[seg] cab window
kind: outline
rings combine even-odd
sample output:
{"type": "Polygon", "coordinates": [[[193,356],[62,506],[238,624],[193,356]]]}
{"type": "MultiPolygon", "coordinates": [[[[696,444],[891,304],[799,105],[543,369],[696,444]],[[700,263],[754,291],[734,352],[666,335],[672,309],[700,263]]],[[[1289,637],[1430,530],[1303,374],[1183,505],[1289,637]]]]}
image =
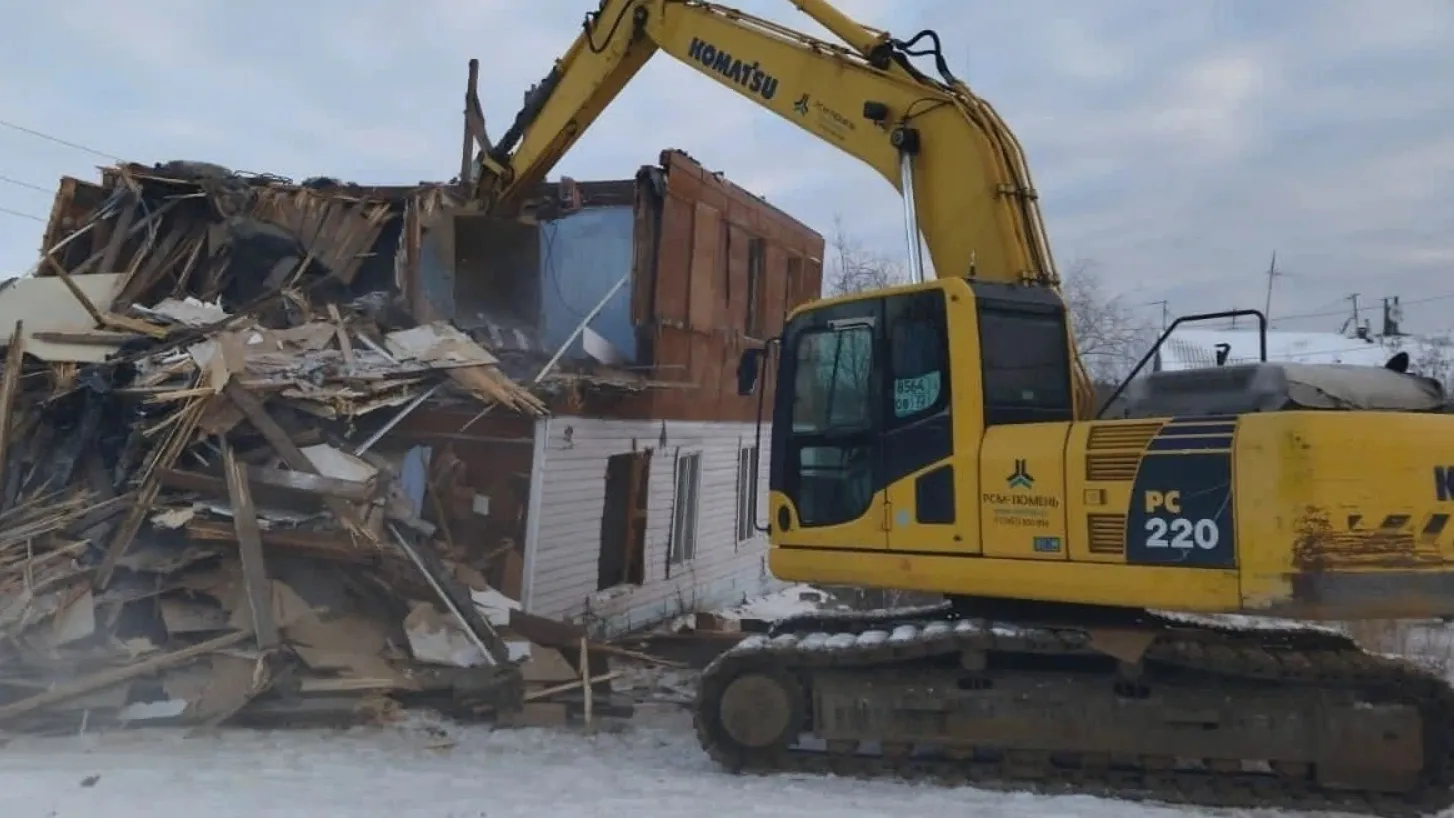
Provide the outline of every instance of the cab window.
{"type": "Polygon", "coordinates": [[[796,340],[794,387],[792,410],[792,432],[784,458],[784,490],[794,501],[801,525],[808,527],[842,524],[858,519],[869,510],[874,494],[875,451],[874,327],[865,320],[806,331],[796,340]]]}
{"type": "Polygon", "coordinates": [[[949,370],[946,314],[942,292],[930,291],[895,297],[888,301],[889,341],[889,369],[891,381],[891,410],[889,427],[910,423],[943,411],[949,404],[949,370]]]}
{"type": "Polygon", "coordinates": [[[817,433],[867,431],[872,423],[870,377],[872,368],[873,328],[866,323],[831,329],[810,331],[800,337],[797,351],[793,414],[793,430],[802,433],[817,433]]]}
{"type": "Polygon", "coordinates": [[[1071,366],[1063,313],[1051,310],[1015,309],[987,306],[978,310],[983,386],[986,423],[993,425],[1070,419],[1073,414],[1073,396],[1071,390],[1071,366]]]}

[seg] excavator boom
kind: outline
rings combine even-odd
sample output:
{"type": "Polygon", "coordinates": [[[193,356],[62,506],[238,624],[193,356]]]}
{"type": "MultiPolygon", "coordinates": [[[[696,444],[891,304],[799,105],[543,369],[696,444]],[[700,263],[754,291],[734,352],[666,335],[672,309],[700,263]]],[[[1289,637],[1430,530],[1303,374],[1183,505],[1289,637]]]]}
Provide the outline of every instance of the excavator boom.
{"type": "MultiPolygon", "coordinates": [[[[1057,288],[1060,283],[1026,162],[1017,140],[992,108],[949,72],[933,31],[905,43],[861,26],[823,0],[796,0],[794,4],[850,46],[836,45],[724,6],[690,0],[605,0],[548,75],[527,94],[526,104],[501,140],[481,151],[474,198],[491,211],[508,212],[521,203],[656,52],[662,52],[867,164],[899,191],[905,200],[907,247],[911,272],[922,281],[921,233],[936,275],[1057,288]],[[935,80],[916,69],[910,61],[917,40],[928,40],[942,77],[935,80]]],[[[1076,386],[1079,414],[1089,416],[1095,393],[1077,359],[1076,386]]]]}
{"type": "MultiPolygon", "coordinates": [[[[902,194],[912,283],[799,306],[787,319],[780,340],[771,428],[768,567],[781,580],[930,592],[948,597],[942,607],[792,618],[724,653],[703,672],[693,715],[704,750],[728,769],[896,773],[989,785],[1042,787],[1207,804],[1339,808],[1394,814],[1430,814],[1454,804],[1454,688],[1430,671],[1369,653],[1340,631],[1285,621],[1254,627],[1215,615],[1267,613],[1325,621],[1454,614],[1454,565],[1445,529],[1447,492],[1419,492],[1411,477],[1450,468],[1454,430],[1431,389],[1399,373],[1251,365],[1214,372],[1160,373],[1134,383],[1120,420],[1095,421],[1095,393],[1078,356],[1028,168],[1018,142],[993,109],[950,73],[932,30],[905,41],[859,24],[824,0],[792,1],[841,42],[832,44],[726,7],[693,0],[604,0],[498,142],[485,136],[483,116],[471,102],[469,130],[480,149],[470,182],[478,208],[510,216],[652,56],[661,51],[870,166],[902,194]],[[1381,412],[1300,411],[1311,396],[1381,412]],[[936,78],[911,62],[930,55],[936,78]]],[[[748,349],[741,360],[738,391],[752,391],[763,349],[748,349]]]]}
{"type": "Polygon", "coordinates": [[[824,2],[798,2],[805,12],[865,53],[816,39],[727,7],[684,0],[606,0],[547,78],[537,87],[505,139],[489,151],[477,185],[477,197],[506,207],[517,203],[544,177],[657,51],[661,51],[748,99],[866,163],[904,194],[901,153],[913,157],[912,198],[936,273],[947,276],[971,276],[994,281],[1058,283],[1031,181],[1017,142],[990,107],[956,80],[953,85],[924,76],[910,65],[900,43],[873,34],[824,2]],[[898,129],[941,147],[895,146],[892,134],[898,129]],[[882,106],[877,119],[865,118],[865,102],[882,106]]]}

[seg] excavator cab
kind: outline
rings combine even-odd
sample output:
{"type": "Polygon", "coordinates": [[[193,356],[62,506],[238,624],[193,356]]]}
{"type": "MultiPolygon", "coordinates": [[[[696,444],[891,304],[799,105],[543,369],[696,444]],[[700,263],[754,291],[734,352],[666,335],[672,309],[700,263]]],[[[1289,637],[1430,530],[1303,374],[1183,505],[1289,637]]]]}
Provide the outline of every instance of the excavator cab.
{"type": "MultiPolygon", "coordinates": [[[[976,500],[977,479],[952,462],[957,451],[976,450],[986,428],[1028,424],[1067,424],[1076,414],[1071,345],[1063,302],[1053,289],[949,278],[822,301],[792,313],[779,339],[771,425],[769,519],[775,539],[787,547],[887,548],[896,528],[953,524],[976,500]],[[877,504],[896,517],[886,525],[884,515],[868,513],[877,504]],[[908,503],[888,495],[900,492],[913,496],[908,503]]],[[[757,385],[765,349],[745,350],[738,366],[738,392],[749,395],[757,385]]]]}

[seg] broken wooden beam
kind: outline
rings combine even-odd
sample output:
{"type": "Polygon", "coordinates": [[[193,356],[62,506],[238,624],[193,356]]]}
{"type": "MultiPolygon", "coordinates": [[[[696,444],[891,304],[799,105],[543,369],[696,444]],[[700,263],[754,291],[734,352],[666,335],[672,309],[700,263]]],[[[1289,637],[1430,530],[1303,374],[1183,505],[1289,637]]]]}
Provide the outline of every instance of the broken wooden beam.
{"type": "Polygon", "coordinates": [[[278,627],[273,618],[271,588],[266,568],[258,520],[248,488],[247,478],[230,445],[224,436],[219,436],[234,527],[238,543],[244,586],[259,649],[268,651],[279,646],[280,640],[278,627]]]}
{"type": "Polygon", "coordinates": [[[236,646],[252,636],[247,630],[238,630],[198,644],[133,664],[92,674],[23,699],[0,706],[0,721],[4,721],[123,682],[180,666],[207,654],[236,646]]]}
{"type": "Polygon", "coordinates": [[[93,583],[96,590],[104,590],[108,585],[118,562],[124,555],[139,531],[161,488],[160,471],[171,468],[190,443],[197,424],[205,408],[205,401],[199,399],[188,405],[163,423],[176,422],[150,464],[145,479],[138,490],[136,503],[131,506],[119,529],[113,535],[104,557],[96,572],[93,583]]]}
{"type": "Polygon", "coordinates": [[[473,639],[491,665],[502,665],[508,661],[509,650],[492,624],[484,617],[476,606],[468,588],[456,581],[453,574],[431,550],[414,547],[392,522],[388,528],[398,546],[415,564],[431,585],[440,599],[473,639]]]}
{"type": "MultiPolygon", "coordinates": [[[[377,487],[373,484],[293,470],[263,468],[247,465],[245,471],[251,490],[258,499],[334,498],[359,503],[370,502],[377,493],[377,487]]],[[[225,494],[227,487],[224,479],[199,472],[169,469],[162,472],[162,484],[173,489],[216,495],[225,494]]]]}
{"type": "Polygon", "coordinates": [[[49,343],[102,346],[118,346],[147,336],[138,333],[96,329],[85,331],[37,331],[31,334],[35,340],[49,343]]]}
{"type": "MultiPolygon", "coordinates": [[[[291,469],[312,474],[319,474],[318,470],[278,423],[269,414],[261,401],[246,388],[231,379],[224,388],[223,392],[267,441],[291,469]]],[[[325,498],[324,502],[337,519],[357,534],[371,540],[376,538],[364,525],[352,507],[345,502],[336,498],[325,498]]]]}
{"type": "Polygon", "coordinates": [[[46,255],[45,260],[51,267],[56,276],[60,278],[63,284],[93,320],[96,326],[100,327],[104,320],[104,315],[74,280],[71,274],[52,256],[46,255]]]}
{"type": "Polygon", "coordinates": [[[583,688],[590,690],[593,685],[611,681],[622,676],[622,671],[612,671],[590,677],[588,687],[585,678],[578,679],[527,693],[523,696],[525,702],[537,701],[557,694],[583,688]]]}
{"type": "Polygon", "coordinates": [[[8,455],[11,430],[13,426],[14,404],[23,362],[24,346],[23,321],[17,321],[11,336],[4,361],[4,370],[0,377],[0,498],[9,496],[5,491],[5,479],[8,474],[8,455]]]}
{"type": "MultiPolygon", "coordinates": [[[[362,548],[352,542],[346,534],[335,530],[269,529],[260,532],[264,548],[284,550],[304,556],[356,565],[379,565],[386,555],[375,549],[362,548]]],[[[201,520],[194,520],[186,524],[185,531],[189,539],[204,542],[235,542],[235,533],[232,526],[224,522],[201,520]]],[[[395,560],[402,565],[407,563],[402,556],[395,560]]]]}

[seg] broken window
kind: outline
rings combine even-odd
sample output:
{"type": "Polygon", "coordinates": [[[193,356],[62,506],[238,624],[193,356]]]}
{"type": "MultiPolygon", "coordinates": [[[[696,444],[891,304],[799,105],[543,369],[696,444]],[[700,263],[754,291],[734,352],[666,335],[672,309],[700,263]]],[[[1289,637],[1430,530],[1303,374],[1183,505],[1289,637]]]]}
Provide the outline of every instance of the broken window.
{"type": "Polygon", "coordinates": [[[737,496],[737,523],[736,542],[740,544],[751,539],[756,532],[757,488],[755,477],[758,465],[758,446],[752,445],[740,449],[738,463],[737,496]]]}
{"type": "Polygon", "coordinates": [[[762,295],[766,272],[766,243],[764,238],[754,237],[748,241],[748,253],[746,295],[747,314],[745,332],[748,337],[760,339],[764,337],[765,327],[763,315],[762,295]]]}
{"type": "Polygon", "coordinates": [[[605,497],[601,521],[600,545],[598,559],[598,590],[629,584],[640,585],[645,582],[645,540],[650,454],[650,450],[613,455],[607,459],[605,497]]]}
{"type": "Polygon", "coordinates": [[[669,552],[671,564],[682,564],[695,558],[696,553],[699,500],[701,452],[678,454],[675,476],[675,490],[669,552]]]}

